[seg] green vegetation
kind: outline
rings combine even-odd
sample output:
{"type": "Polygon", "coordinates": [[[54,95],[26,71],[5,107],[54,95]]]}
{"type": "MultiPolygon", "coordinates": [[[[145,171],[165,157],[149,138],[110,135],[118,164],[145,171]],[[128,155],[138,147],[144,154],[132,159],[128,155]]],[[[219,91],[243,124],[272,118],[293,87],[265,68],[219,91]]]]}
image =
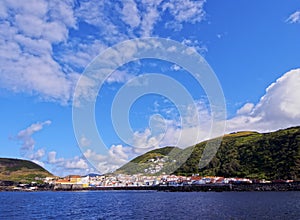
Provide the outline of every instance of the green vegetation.
{"type": "Polygon", "coordinates": [[[145,169],[149,168],[150,163],[151,164],[150,160],[153,159],[157,160],[160,159],[164,159],[165,163],[169,165],[170,166],[165,166],[165,168],[159,173],[164,172],[168,172],[168,170],[164,170],[167,168],[170,169],[172,168],[170,164],[175,158],[178,158],[179,154],[183,151],[179,148],[175,147],[164,147],[166,148],[155,149],[137,157],[114,172],[117,173],[122,173],[131,174],[140,173],[144,173],[145,169]]]}
{"type": "Polygon", "coordinates": [[[43,178],[49,176],[54,176],[42,167],[30,161],[18,159],[0,158],[0,180],[6,180],[18,182],[26,183],[34,181],[37,181],[38,178],[43,178]]]}
{"type": "Polygon", "coordinates": [[[269,133],[245,132],[240,132],[229,134],[224,136],[221,145],[216,154],[206,167],[199,169],[199,162],[207,142],[202,142],[192,147],[182,150],[178,148],[168,147],[151,151],[134,159],[129,163],[117,170],[118,173],[143,173],[145,168],[149,166],[149,158],[168,156],[168,160],[164,165],[163,169],[157,174],[170,171],[178,175],[190,175],[198,173],[199,175],[206,176],[241,177],[256,179],[287,179],[300,180],[300,127],[291,128],[269,133]],[[185,155],[189,155],[187,161],[182,160],[186,158],[185,155]],[[181,166],[174,171],[174,167],[181,166]]]}

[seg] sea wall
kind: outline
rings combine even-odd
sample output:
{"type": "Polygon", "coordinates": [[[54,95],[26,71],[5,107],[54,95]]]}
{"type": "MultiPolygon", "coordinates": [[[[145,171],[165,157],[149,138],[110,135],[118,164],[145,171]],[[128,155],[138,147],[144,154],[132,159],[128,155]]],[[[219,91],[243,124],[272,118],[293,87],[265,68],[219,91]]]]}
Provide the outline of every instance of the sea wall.
{"type": "MultiPolygon", "coordinates": [[[[245,184],[209,184],[197,185],[175,186],[160,185],[156,186],[141,186],[107,187],[84,187],[80,184],[68,184],[46,185],[38,185],[33,191],[73,191],[92,190],[90,191],[103,190],[107,191],[114,190],[150,190],[172,192],[210,192],[237,191],[300,191],[300,182],[294,182],[292,183],[267,183],[245,184]]],[[[0,191],[28,191],[29,188],[16,188],[12,186],[10,182],[1,183],[0,187],[0,191]]]]}
{"type": "Polygon", "coordinates": [[[246,184],[209,184],[197,185],[175,186],[163,186],[165,185],[157,186],[135,186],[113,187],[91,187],[85,188],[78,184],[60,185],[56,185],[52,190],[59,191],[65,191],[88,190],[154,190],[158,191],[181,192],[189,192],[196,191],[207,192],[212,191],[216,192],[229,191],[300,191],[300,182],[295,182],[293,183],[268,183],[246,184]]]}
{"type": "Polygon", "coordinates": [[[156,190],[163,191],[169,191],[173,192],[178,191],[186,192],[193,191],[199,191],[204,192],[213,191],[217,192],[228,191],[300,191],[300,182],[296,182],[294,183],[271,183],[265,184],[267,183],[249,184],[213,184],[198,185],[186,186],[176,186],[158,187],[158,189],[156,190]]]}

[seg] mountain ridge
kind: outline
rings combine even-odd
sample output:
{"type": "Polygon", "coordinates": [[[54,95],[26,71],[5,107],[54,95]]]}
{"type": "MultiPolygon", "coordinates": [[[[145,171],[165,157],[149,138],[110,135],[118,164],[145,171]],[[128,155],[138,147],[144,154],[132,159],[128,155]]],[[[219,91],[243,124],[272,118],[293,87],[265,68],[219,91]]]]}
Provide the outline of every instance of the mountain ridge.
{"type": "Polygon", "coordinates": [[[198,143],[194,146],[183,149],[172,147],[161,148],[150,151],[133,159],[128,163],[118,169],[115,173],[124,173],[128,174],[141,173],[145,173],[145,170],[151,170],[150,175],[165,173],[172,173],[178,175],[190,175],[197,174],[205,176],[246,177],[256,179],[289,179],[300,180],[300,126],[298,126],[271,132],[262,133],[249,131],[234,132],[223,136],[222,142],[216,154],[206,167],[199,169],[199,162],[206,144],[209,140],[198,143]],[[156,158],[167,158],[168,162],[164,162],[163,168],[154,171],[157,164],[161,164],[163,160],[156,158]],[[185,161],[179,160],[188,154],[185,161]]]}
{"type": "Polygon", "coordinates": [[[51,177],[54,175],[52,174],[44,168],[37,164],[31,161],[27,160],[20,159],[6,158],[0,158],[0,180],[19,182],[23,182],[21,183],[36,181],[40,178],[51,177]]]}

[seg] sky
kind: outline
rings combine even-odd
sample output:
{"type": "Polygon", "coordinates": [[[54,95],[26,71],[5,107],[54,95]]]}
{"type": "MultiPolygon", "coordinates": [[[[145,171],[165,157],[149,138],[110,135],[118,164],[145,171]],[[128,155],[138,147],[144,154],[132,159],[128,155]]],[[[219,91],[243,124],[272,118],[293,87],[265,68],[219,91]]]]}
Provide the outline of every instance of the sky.
{"type": "MultiPolygon", "coordinates": [[[[300,0],[267,0],[263,1],[229,0],[224,1],[208,0],[128,0],[124,1],[70,0],[29,0],[25,1],[11,0],[1,0],[0,5],[0,120],[0,156],[4,157],[28,159],[41,165],[56,175],[63,176],[71,174],[103,173],[113,171],[133,158],[147,151],[166,146],[178,146],[184,148],[217,135],[211,131],[214,126],[224,127],[223,133],[245,130],[267,132],[300,125],[300,51],[300,0]],[[138,46],[132,42],[137,39],[149,39],[149,37],[176,41],[173,59],[160,60],[155,56],[151,58],[132,59],[116,68],[106,77],[95,71],[98,75],[97,81],[87,77],[88,72],[100,63],[109,60],[107,53],[111,47],[127,42],[121,52],[114,55],[113,59],[130,57],[135,51],[131,48],[138,46]],[[208,83],[222,89],[219,98],[225,102],[226,118],[214,118],[214,102],[209,96],[210,87],[205,87],[184,65],[189,62],[172,62],[181,55],[177,51],[181,46],[191,52],[181,59],[192,60],[191,55],[196,54],[204,58],[203,65],[210,65],[210,71],[203,73],[201,80],[205,79],[206,73],[216,78],[208,83]],[[83,132],[78,128],[76,111],[85,105],[76,101],[79,96],[94,107],[93,112],[79,119],[81,124],[88,128],[83,132]],[[99,144],[89,132],[89,118],[93,118],[94,125],[103,143],[99,144]],[[185,102],[184,94],[191,98],[192,102],[185,102]]],[[[157,49],[164,47],[158,44],[157,49]]]]}

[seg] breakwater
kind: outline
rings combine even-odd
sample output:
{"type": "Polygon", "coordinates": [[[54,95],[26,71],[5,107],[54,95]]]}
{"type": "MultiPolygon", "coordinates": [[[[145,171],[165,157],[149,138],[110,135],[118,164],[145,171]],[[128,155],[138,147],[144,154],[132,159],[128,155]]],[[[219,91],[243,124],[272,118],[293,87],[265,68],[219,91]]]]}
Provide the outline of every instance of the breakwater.
{"type": "Polygon", "coordinates": [[[171,192],[210,192],[237,191],[235,192],[242,191],[300,191],[300,182],[284,183],[265,183],[243,184],[211,184],[195,185],[173,186],[164,185],[148,186],[116,186],[94,187],[83,187],[83,185],[77,184],[63,184],[49,185],[47,184],[39,185],[33,188],[27,187],[24,188],[16,187],[10,182],[6,182],[6,184],[2,181],[0,185],[0,191],[96,191],[100,190],[104,191],[119,190],[149,190],[171,192]]]}
{"type": "Polygon", "coordinates": [[[84,188],[80,186],[76,185],[57,185],[52,189],[55,191],[65,191],[88,190],[94,190],[92,191],[101,190],[151,190],[171,192],[207,192],[212,191],[212,192],[235,191],[300,191],[300,182],[294,182],[292,183],[267,183],[245,184],[209,184],[197,185],[175,186],[168,186],[164,185],[152,186],[128,186],[94,187],[90,187],[84,188]]]}

